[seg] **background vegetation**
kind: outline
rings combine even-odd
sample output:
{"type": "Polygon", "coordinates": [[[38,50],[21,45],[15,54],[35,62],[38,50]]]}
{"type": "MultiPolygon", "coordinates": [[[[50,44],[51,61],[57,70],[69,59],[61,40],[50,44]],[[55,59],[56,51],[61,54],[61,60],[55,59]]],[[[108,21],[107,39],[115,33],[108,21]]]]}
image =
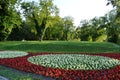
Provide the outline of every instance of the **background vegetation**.
{"type": "Polygon", "coordinates": [[[73,18],[71,16],[67,16],[63,18],[62,19],[59,15],[59,10],[55,4],[53,4],[53,0],[39,0],[39,2],[37,3],[33,1],[34,2],[25,2],[21,0],[1,0],[0,3],[0,41],[9,40],[18,40],[16,41],[23,40],[40,40],[38,41],[47,40],[73,40],[86,41],[109,42],[120,43],[120,14],[120,8],[119,4],[120,4],[119,0],[108,0],[108,4],[106,5],[112,4],[113,6],[113,10],[103,16],[99,17],[94,17],[93,19],[89,20],[84,20],[80,21],[80,25],[78,26],[74,26],[73,22],[73,18]]]}

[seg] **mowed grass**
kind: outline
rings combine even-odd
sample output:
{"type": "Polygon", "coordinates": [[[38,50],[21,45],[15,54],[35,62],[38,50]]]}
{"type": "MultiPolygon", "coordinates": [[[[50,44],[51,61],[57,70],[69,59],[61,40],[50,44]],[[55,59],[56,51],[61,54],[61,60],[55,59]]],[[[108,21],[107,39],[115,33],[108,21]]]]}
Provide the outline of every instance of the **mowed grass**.
{"type": "MultiPolygon", "coordinates": [[[[8,68],[6,67],[0,66],[0,75],[5,77],[9,79],[10,80],[44,80],[40,77],[35,78],[34,76],[34,79],[32,75],[31,77],[32,74],[30,74],[23,72],[11,69],[12,68],[8,68]]],[[[1,80],[1,79],[0,78],[0,80],[1,80]]]]}
{"type": "Polygon", "coordinates": [[[0,42],[0,50],[15,50],[29,52],[65,52],[69,53],[76,52],[81,53],[79,52],[95,53],[110,53],[115,52],[119,53],[120,51],[120,46],[116,44],[104,42],[86,42],[70,41],[41,41],[43,42],[37,41],[23,41],[25,42],[19,41],[9,41],[5,42],[0,42]]]}
{"type": "MultiPolygon", "coordinates": [[[[8,41],[4,42],[0,42],[0,50],[10,50],[30,52],[57,52],[72,53],[84,53],[82,52],[89,53],[120,53],[120,46],[116,44],[104,42],[86,42],[70,41],[41,41],[43,42],[35,41],[23,41],[25,42],[19,41],[8,41]]],[[[36,79],[32,76],[28,74],[24,75],[24,74],[18,71],[12,71],[11,69],[1,66],[0,67],[0,75],[4,76],[10,79],[11,80],[42,80],[41,76],[40,78],[36,78],[36,79]]]]}

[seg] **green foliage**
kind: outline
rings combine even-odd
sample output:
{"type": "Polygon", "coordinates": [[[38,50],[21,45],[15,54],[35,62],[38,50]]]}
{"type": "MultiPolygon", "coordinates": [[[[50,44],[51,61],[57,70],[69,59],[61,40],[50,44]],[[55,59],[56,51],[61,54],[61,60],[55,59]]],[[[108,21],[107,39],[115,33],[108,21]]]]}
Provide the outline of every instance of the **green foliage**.
{"type": "Polygon", "coordinates": [[[80,28],[79,26],[76,30],[77,32],[77,36],[80,37],[81,40],[84,41],[101,41],[99,42],[106,41],[116,43],[118,42],[119,38],[120,30],[119,17],[118,17],[116,12],[118,11],[114,10],[110,11],[107,15],[106,13],[104,16],[96,18],[98,17],[96,17],[88,21],[86,20],[81,21],[80,28]],[[104,37],[101,37],[106,35],[108,37],[106,37],[102,38],[104,37]]]}
{"type": "Polygon", "coordinates": [[[69,35],[72,31],[73,33],[74,28],[75,28],[73,24],[73,18],[71,16],[67,16],[63,18],[64,28],[64,36],[65,40],[68,40],[69,39],[69,35]]]}
{"type": "Polygon", "coordinates": [[[45,40],[71,40],[75,39],[83,41],[98,41],[102,42],[105,41],[117,43],[119,42],[120,28],[120,8],[119,4],[120,4],[119,0],[108,0],[108,4],[106,5],[112,4],[115,8],[107,14],[103,16],[99,17],[95,17],[92,19],[88,21],[86,20],[81,21],[80,26],[76,28],[73,23],[73,19],[71,16],[67,16],[63,18],[62,19],[59,15],[59,10],[55,4],[54,6],[53,0],[39,0],[39,2],[37,3],[33,1],[34,2],[24,2],[24,0],[21,4],[21,0],[1,0],[0,3],[0,41],[5,40],[24,40],[22,39],[29,40],[40,40],[40,41],[44,39],[45,40]],[[21,22],[21,18],[23,18],[22,23],[21,22]],[[107,34],[107,38],[106,36],[107,34]]]}
{"type": "Polygon", "coordinates": [[[63,38],[63,34],[64,28],[63,30],[64,26],[63,22],[60,16],[52,16],[51,19],[50,23],[49,21],[50,26],[47,27],[44,38],[46,40],[61,40],[63,38]]]}
{"type": "Polygon", "coordinates": [[[0,7],[1,5],[0,12],[0,36],[1,34],[0,38],[0,42],[2,40],[6,40],[8,36],[11,32],[13,27],[19,27],[19,26],[21,22],[20,16],[19,13],[18,14],[16,9],[18,8],[15,8],[15,4],[16,6],[19,1],[20,0],[11,0],[5,1],[7,0],[3,0],[1,1],[0,2],[0,7]]]}
{"type": "Polygon", "coordinates": [[[7,40],[14,40],[18,41],[25,40],[37,40],[37,38],[35,34],[36,34],[36,32],[33,26],[32,27],[33,24],[29,22],[23,22],[21,26],[21,28],[17,28],[17,27],[12,29],[12,31],[7,40]]]}
{"type": "Polygon", "coordinates": [[[62,19],[63,18],[59,17],[58,12],[59,12],[57,7],[54,5],[52,0],[40,0],[40,2],[38,6],[36,3],[32,2],[26,2],[28,3],[24,2],[22,3],[22,7],[24,10],[25,15],[26,19],[25,23],[30,22],[31,25],[28,26],[34,27],[32,26],[36,27],[33,29],[37,32],[35,32],[37,39],[41,40],[45,39],[46,40],[61,40],[65,39],[67,40],[72,37],[72,32],[73,32],[75,27],[73,25],[73,18],[70,16],[66,17],[62,19]],[[33,25],[31,24],[32,22],[33,24],[33,25]]]}
{"type": "Polygon", "coordinates": [[[28,3],[24,2],[22,3],[22,7],[24,10],[25,16],[26,14],[26,19],[29,20],[34,23],[34,24],[36,31],[36,36],[37,36],[39,40],[43,40],[47,27],[48,27],[52,24],[49,24],[51,20],[51,15],[57,15],[58,11],[58,8],[54,5],[52,0],[40,0],[39,5],[35,4],[35,2],[26,2],[28,3]]]}
{"type": "Polygon", "coordinates": [[[37,78],[33,78],[33,76],[31,74],[27,73],[26,74],[22,72],[16,70],[12,70],[12,69],[6,67],[0,66],[0,75],[3,76],[4,76],[10,80],[44,80],[40,77],[37,78]]]}
{"type": "Polygon", "coordinates": [[[120,1],[118,0],[108,0],[108,4],[107,5],[111,4],[114,5],[112,6],[116,8],[115,9],[114,13],[110,14],[110,17],[112,17],[112,20],[109,21],[111,21],[109,26],[111,27],[107,29],[110,29],[109,32],[111,31],[112,34],[108,36],[108,41],[116,43],[119,41],[120,28],[119,24],[120,26],[120,1]]]}
{"type": "MultiPolygon", "coordinates": [[[[81,26],[76,29],[77,31],[78,36],[80,37],[81,41],[97,41],[97,39],[101,36],[105,35],[106,33],[106,32],[103,25],[101,24],[104,24],[103,21],[102,17],[98,18],[94,17],[96,18],[94,18],[89,21],[85,20],[81,21],[81,26]]],[[[104,41],[103,39],[102,41],[104,41]]]]}
{"type": "Polygon", "coordinates": [[[117,43],[118,39],[118,36],[119,34],[116,29],[115,26],[113,28],[109,28],[108,35],[108,41],[110,42],[117,43]]]}

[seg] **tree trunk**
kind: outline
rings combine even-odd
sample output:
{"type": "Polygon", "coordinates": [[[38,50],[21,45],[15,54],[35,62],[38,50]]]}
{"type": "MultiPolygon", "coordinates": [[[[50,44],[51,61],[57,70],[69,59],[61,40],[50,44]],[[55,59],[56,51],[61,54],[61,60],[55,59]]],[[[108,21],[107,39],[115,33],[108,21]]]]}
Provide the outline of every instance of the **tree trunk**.
{"type": "Polygon", "coordinates": [[[42,33],[41,34],[41,29],[37,20],[35,17],[34,13],[32,13],[35,25],[35,28],[37,32],[37,36],[39,41],[41,41],[41,37],[42,33]]]}

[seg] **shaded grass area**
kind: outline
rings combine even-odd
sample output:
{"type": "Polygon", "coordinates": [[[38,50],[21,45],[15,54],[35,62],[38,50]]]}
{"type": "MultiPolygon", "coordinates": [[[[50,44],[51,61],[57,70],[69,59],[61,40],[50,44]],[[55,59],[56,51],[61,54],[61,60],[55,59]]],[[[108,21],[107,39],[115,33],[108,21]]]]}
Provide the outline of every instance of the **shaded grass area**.
{"type": "Polygon", "coordinates": [[[13,69],[2,66],[0,66],[0,75],[9,79],[10,80],[43,80],[43,79],[39,77],[38,78],[34,78],[36,77],[30,75],[30,74],[23,72],[18,71],[13,69]]]}
{"type": "Polygon", "coordinates": [[[8,67],[2,66],[0,64],[0,75],[9,79],[10,80],[55,80],[55,79],[48,77],[36,74],[32,73],[28,73],[14,69],[8,67]]]}
{"type": "Polygon", "coordinates": [[[115,52],[119,53],[120,51],[120,46],[112,43],[102,42],[103,43],[97,42],[83,42],[67,41],[45,41],[41,42],[37,41],[26,41],[24,42],[20,41],[16,42],[18,41],[15,41],[11,42],[0,42],[0,50],[17,50],[29,52],[80,52],[95,53],[110,53],[115,52]]]}
{"type": "MultiPolygon", "coordinates": [[[[16,50],[20,51],[33,52],[62,52],[69,53],[76,52],[83,53],[81,52],[92,53],[111,53],[115,52],[116,53],[120,53],[120,46],[112,43],[102,42],[103,43],[97,42],[86,42],[70,41],[41,41],[43,42],[35,41],[23,41],[25,42],[19,41],[7,41],[5,42],[0,42],[0,50],[16,50]]],[[[2,66],[0,66],[0,75],[3,76],[4,76],[10,79],[11,80],[45,80],[40,77],[40,79],[36,78],[34,78],[28,74],[26,75],[24,75],[24,74],[17,71],[12,71],[12,70],[2,66]]]]}

